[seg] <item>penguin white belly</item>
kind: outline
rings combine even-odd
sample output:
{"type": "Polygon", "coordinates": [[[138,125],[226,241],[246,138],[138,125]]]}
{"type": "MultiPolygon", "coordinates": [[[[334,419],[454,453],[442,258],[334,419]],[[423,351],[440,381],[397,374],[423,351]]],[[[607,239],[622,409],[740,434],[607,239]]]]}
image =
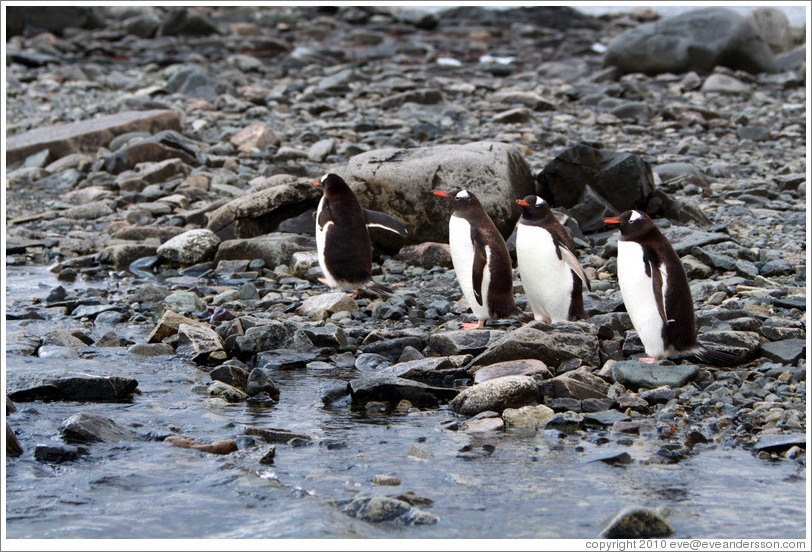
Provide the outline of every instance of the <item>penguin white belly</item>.
{"type": "Polygon", "coordinates": [[[526,296],[536,319],[549,318],[551,322],[568,321],[573,286],[572,271],[566,263],[558,257],[551,234],[542,227],[519,224],[517,228],[516,247],[518,266],[526,296]]]}
{"type": "Polygon", "coordinates": [[[657,358],[665,355],[665,346],[662,335],[663,322],[659,312],[651,278],[647,276],[642,247],[636,242],[619,240],[618,245],[617,270],[620,290],[626,309],[637,332],[645,348],[646,354],[651,357],[657,358]]]}
{"type": "Polygon", "coordinates": [[[327,222],[321,229],[318,224],[318,219],[325,201],[322,195],[316,214],[316,234],[317,254],[319,265],[326,280],[331,288],[346,288],[348,284],[344,282],[337,281],[328,269],[326,264],[325,255],[326,237],[328,229],[335,225],[332,221],[327,222]]]}
{"type": "MultiPolygon", "coordinates": [[[[452,215],[449,221],[449,243],[453,266],[463,293],[474,315],[480,320],[490,319],[488,304],[487,291],[490,281],[490,272],[487,262],[483,276],[481,296],[483,304],[479,304],[475,296],[473,286],[473,272],[474,246],[471,236],[470,224],[463,218],[452,215]]],[[[490,258],[489,248],[485,248],[490,258]]]]}

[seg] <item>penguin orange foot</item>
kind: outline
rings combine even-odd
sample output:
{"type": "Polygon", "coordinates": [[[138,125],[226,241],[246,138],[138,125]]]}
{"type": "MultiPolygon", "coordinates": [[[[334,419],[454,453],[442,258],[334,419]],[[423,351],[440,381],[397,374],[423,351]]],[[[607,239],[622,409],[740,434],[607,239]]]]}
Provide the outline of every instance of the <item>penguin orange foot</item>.
{"type": "Polygon", "coordinates": [[[481,319],[477,321],[479,322],[473,323],[464,323],[462,324],[462,328],[467,330],[476,329],[480,329],[484,328],[485,324],[486,321],[481,319]]]}

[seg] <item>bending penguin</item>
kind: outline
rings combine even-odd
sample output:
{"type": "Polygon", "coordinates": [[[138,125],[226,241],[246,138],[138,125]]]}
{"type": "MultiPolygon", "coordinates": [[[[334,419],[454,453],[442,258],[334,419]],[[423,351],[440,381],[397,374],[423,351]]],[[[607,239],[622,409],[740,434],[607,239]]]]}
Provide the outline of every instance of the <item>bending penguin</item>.
{"type": "Polygon", "coordinates": [[[587,318],[583,303],[582,284],[591,291],[590,283],[576,257],[574,243],[549,206],[541,197],[529,195],[522,200],[516,200],[523,212],[517,224],[516,245],[517,262],[526,295],[536,320],[551,323],[587,318]]]}
{"type": "Polygon", "coordinates": [[[449,220],[449,242],[453,265],[464,296],[469,304],[473,313],[478,319],[477,323],[463,323],[463,329],[483,328],[487,320],[510,317],[518,313],[514,302],[513,291],[513,279],[511,261],[505,241],[475,195],[467,190],[461,189],[449,192],[433,191],[434,195],[445,198],[452,202],[454,210],[449,220]]]}
{"type": "Polygon", "coordinates": [[[362,208],[353,192],[341,177],[331,173],[323,176],[314,186],[323,188],[324,193],[319,203],[316,215],[316,236],[318,260],[324,276],[320,281],[332,288],[354,290],[353,298],[357,297],[360,288],[364,287],[385,295],[393,294],[393,290],[373,280],[371,276],[372,260],[371,243],[368,227],[373,226],[391,231],[405,237],[408,233],[403,224],[386,214],[362,208]]]}
{"type": "Polygon", "coordinates": [[[617,271],[621,294],[628,313],[648,356],[640,359],[648,363],[670,356],[693,356],[709,364],[720,366],[726,366],[740,363],[740,359],[734,355],[699,344],[697,337],[693,301],[686,272],[672,245],[645,212],[629,210],[614,218],[603,219],[606,224],[619,225],[620,235],[618,243],[617,271]]]}

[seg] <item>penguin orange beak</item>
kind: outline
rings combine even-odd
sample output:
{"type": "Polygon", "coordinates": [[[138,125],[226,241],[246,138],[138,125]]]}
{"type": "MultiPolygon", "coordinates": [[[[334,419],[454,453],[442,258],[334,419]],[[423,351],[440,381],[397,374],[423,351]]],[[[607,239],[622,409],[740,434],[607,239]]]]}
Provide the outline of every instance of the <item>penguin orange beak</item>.
{"type": "Polygon", "coordinates": [[[315,187],[321,187],[321,183],[320,182],[316,182],[312,185],[315,187]]]}
{"type": "Polygon", "coordinates": [[[450,198],[450,196],[448,193],[436,190],[435,189],[432,193],[437,196],[446,198],[450,198]]]}
{"type": "Polygon", "coordinates": [[[604,219],[604,223],[609,224],[622,224],[622,221],[619,220],[614,218],[606,218],[608,219],[604,219]]]}
{"type": "Polygon", "coordinates": [[[517,200],[516,203],[521,206],[526,207],[530,207],[531,205],[527,202],[523,200],[517,200]]]}

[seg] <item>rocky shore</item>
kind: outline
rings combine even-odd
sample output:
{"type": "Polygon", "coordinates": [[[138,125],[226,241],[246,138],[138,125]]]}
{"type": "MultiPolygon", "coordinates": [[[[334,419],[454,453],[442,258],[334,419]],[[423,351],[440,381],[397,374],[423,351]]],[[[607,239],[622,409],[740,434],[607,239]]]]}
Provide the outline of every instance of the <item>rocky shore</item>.
{"type": "MultiPolygon", "coordinates": [[[[175,427],[148,434],[82,408],[83,403],[139,401],[138,373],[89,361],[112,349],[125,358],[183,358],[207,377],[205,396],[251,409],[285,404],[290,373],[337,370],[315,407],[346,408],[371,416],[415,416],[439,410],[455,415],[442,431],[485,439],[499,432],[545,431],[591,444],[583,462],[673,464],[715,448],[745,449],[764,461],[791,462],[804,474],[806,417],[806,72],[803,33],[788,26],[779,11],[763,7],[747,18],[719,8],[698,17],[716,25],[713,40],[695,30],[689,17],[673,18],[684,33],[677,52],[699,41],[708,53],[700,60],[640,51],[639,39],[669,23],[647,10],[592,19],[567,8],[529,8],[497,11],[463,7],[434,14],[392,8],[113,8],[63,12],[56,20],[19,11],[7,43],[6,260],[10,275],[44,264],[54,276],[45,297],[13,296],[6,302],[7,455],[54,463],[74,460],[96,444],[147,438],[212,454],[253,454],[256,465],[271,465],[277,450],[314,438],[286,429],[224,430],[219,441],[202,443],[175,427]],[[447,246],[448,209],[428,192],[458,185],[475,191],[507,239],[519,215],[515,200],[533,192],[549,200],[576,241],[578,256],[593,284],[584,297],[588,320],[550,325],[504,320],[476,332],[459,329],[472,318],[455,278],[447,246]],[[674,246],[689,274],[701,339],[741,358],[733,369],[664,361],[651,365],[635,360],[644,352],[619,296],[616,272],[617,235],[599,221],[631,207],[648,211],[674,246]],[[311,184],[327,171],[343,175],[364,206],[402,219],[411,234],[406,241],[374,231],[374,278],[397,291],[391,298],[331,291],[318,281],[313,215],[320,194],[311,184]],[[76,414],[57,422],[63,445],[39,443],[19,408],[43,401],[74,401],[76,414]],[[626,451],[643,441],[648,447],[644,457],[626,451]]],[[[358,519],[412,524],[438,523],[420,496],[337,499],[334,506],[358,519]]],[[[669,535],[668,523],[649,511],[642,535],[669,535]]],[[[467,461],[488,457],[494,450],[477,442],[458,454],[467,461]]],[[[528,310],[519,273],[513,283],[518,306],[528,310]]],[[[612,525],[606,535],[634,536],[612,525]]]]}

